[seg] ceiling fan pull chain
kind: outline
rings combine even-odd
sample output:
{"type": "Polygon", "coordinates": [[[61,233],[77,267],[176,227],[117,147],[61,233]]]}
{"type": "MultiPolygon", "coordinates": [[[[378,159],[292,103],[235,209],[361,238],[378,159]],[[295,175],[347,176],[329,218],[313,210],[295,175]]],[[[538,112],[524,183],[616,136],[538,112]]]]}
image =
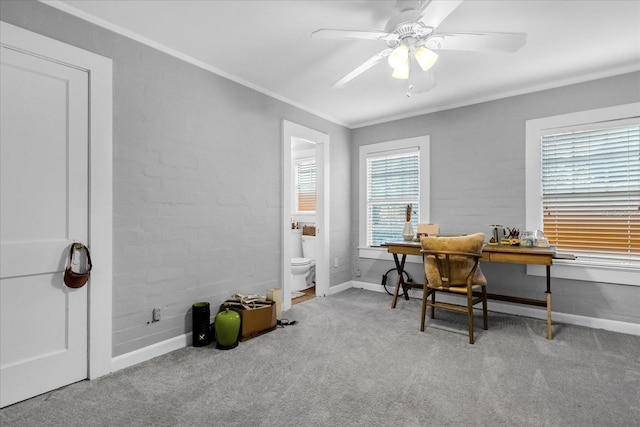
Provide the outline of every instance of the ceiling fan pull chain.
{"type": "Polygon", "coordinates": [[[412,75],[411,70],[412,72],[411,59],[411,55],[409,56],[408,73],[408,79],[409,83],[408,90],[406,94],[407,97],[411,97],[412,95],[411,91],[412,91],[413,86],[412,81],[412,75]]]}

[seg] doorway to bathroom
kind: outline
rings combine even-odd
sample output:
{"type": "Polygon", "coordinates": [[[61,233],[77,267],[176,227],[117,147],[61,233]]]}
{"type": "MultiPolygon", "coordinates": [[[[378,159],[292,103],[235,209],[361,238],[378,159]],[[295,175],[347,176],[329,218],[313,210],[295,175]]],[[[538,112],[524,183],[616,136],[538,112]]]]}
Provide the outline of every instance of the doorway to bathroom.
{"type": "Polygon", "coordinates": [[[283,184],[282,189],[283,199],[282,222],[282,286],[283,310],[289,309],[292,304],[292,292],[306,294],[297,301],[307,300],[312,290],[296,291],[292,290],[292,260],[297,254],[297,248],[291,236],[297,233],[302,234],[304,226],[313,227],[315,236],[316,250],[315,265],[315,296],[327,296],[329,288],[329,197],[328,193],[329,185],[329,135],[283,119],[283,184]],[[314,163],[315,187],[315,212],[309,210],[299,209],[300,198],[294,189],[297,177],[297,172],[305,168],[299,164],[310,164],[314,163]]]}

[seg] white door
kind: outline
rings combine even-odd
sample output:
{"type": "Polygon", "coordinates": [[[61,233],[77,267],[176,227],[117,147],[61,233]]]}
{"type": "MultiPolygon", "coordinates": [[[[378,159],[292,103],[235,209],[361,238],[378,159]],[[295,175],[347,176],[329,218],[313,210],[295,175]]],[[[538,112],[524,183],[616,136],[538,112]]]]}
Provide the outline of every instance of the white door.
{"type": "Polygon", "coordinates": [[[88,366],[87,339],[88,330],[87,289],[91,282],[79,289],[68,288],[63,282],[63,274],[69,247],[73,241],[88,243],[88,76],[86,72],[55,62],[2,47],[0,77],[0,370],[0,403],[2,407],[86,378],[88,366]]]}
{"type": "Polygon", "coordinates": [[[283,139],[283,184],[282,249],[283,256],[282,265],[283,311],[291,308],[291,261],[292,250],[290,242],[290,228],[292,199],[291,182],[292,172],[291,159],[292,143],[296,138],[315,144],[316,148],[316,237],[316,296],[328,296],[330,286],[329,259],[330,236],[329,175],[330,168],[329,143],[329,135],[283,119],[282,125],[283,139]]]}

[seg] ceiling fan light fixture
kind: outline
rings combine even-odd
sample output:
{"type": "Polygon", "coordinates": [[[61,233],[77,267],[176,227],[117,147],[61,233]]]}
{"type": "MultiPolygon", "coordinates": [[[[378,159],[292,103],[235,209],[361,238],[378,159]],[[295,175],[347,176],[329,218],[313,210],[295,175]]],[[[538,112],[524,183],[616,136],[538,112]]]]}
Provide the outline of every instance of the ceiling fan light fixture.
{"type": "Polygon", "coordinates": [[[409,78],[409,65],[407,60],[407,63],[404,65],[396,67],[393,70],[392,76],[393,78],[405,80],[409,78]]]}
{"type": "Polygon", "coordinates": [[[395,69],[400,68],[404,68],[408,67],[409,57],[409,50],[408,46],[404,44],[400,44],[399,46],[394,49],[391,53],[388,58],[388,62],[391,67],[395,69]]]}
{"type": "Polygon", "coordinates": [[[436,62],[438,58],[438,54],[433,51],[422,46],[420,46],[415,52],[414,56],[416,60],[424,72],[425,71],[429,70],[436,62]]]}

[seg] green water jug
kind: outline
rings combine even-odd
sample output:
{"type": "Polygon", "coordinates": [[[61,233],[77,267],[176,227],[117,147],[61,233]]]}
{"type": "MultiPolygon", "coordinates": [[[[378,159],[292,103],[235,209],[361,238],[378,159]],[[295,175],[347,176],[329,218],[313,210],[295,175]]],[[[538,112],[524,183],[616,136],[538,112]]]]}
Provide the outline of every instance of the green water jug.
{"type": "Polygon", "coordinates": [[[240,315],[235,311],[227,309],[218,313],[215,318],[214,325],[216,345],[217,349],[228,349],[235,348],[238,344],[239,332],[240,334],[241,320],[240,315]]]}

